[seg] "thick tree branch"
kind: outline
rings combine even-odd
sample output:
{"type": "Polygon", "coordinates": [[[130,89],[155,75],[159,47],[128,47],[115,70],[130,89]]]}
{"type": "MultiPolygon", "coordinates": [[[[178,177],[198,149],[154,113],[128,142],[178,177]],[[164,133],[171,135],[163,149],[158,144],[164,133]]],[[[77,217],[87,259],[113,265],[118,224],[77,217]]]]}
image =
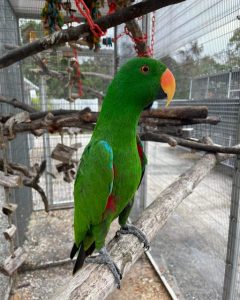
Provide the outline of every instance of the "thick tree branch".
{"type": "MultiPolygon", "coordinates": [[[[192,193],[194,189],[199,183],[213,168],[223,157],[218,158],[212,154],[205,154],[196,164],[196,165],[180,176],[180,178],[173,183],[159,195],[155,201],[146,209],[144,211],[142,215],[135,224],[139,228],[145,233],[150,241],[154,238],[157,233],[164,225],[171,214],[177,207],[188,195],[192,193]]],[[[105,299],[116,287],[112,274],[108,270],[105,266],[88,264],[73,277],[52,299],[53,300],[59,299],[64,300],[91,299],[105,299]]],[[[143,252],[142,246],[137,239],[131,235],[125,235],[120,237],[120,239],[115,238],[109,243],[108,248],[111,256],[124,275],[128,272],[131,267],[143,252]]]]}
{"type": "MultiPolygon", "coordinates": [[[[18,133],[19,132],[30,132],[34,131],[38,129],[47,129],[51,132],[57,131],[64,127],[77,127],[84,128],[84,123],[96,123],[98,116],[98,112],[92,112],[88,109],[76,112],[74,111],[59,110],[50,112],[43,112],[31,113],[30,118],[31,122],[23,122],[18,124],[14,124],[11,128],[12,132],[18,133]]],[[[183,115],[187,120],[191,116],[198,116],[203,117],[207,115],[207,107],[199,107],[199,109],[196,107],[175,107],[166,109],[164,108],[156,110],[151,110],[147,112],[143,112],[141,116],[152,118],[179,118],[181,119],[183,115]]],[[[10,134],[9,130],[6,126],[4,132],[5,136],[10,134]]]]}
{"type": "Polygon", "coordinates": [[[204,124],[216,125],[221,121],[220,117],[212,116],[204,119],[202,118],[182,119],[184,120],[174,119],[165,119],[155,118],[155,119],[147,117],[142,117],[140,121],[140,123],[142,123],[148,126],[155,127],[159,127],[157,128],[168,126],[181,126],[185,125],[204,124]]]}
{"type": "MultiPolygon", "coordinates": [[[[191,120],[195,120],[196,118],[196,123],[203,123],[207,123],[216,124],[219,122],[219,118],[215,117],[211,117],[211,121],[207,121],[208,109],[206,106],[184,106],[180,107],[177,106],[169,108],[162,108],[145,111],[140,115],[144,123],[144,118],[159,119],[164,119],[163,123],[167,123],[165,119],[169,119],[169,125],[174,125],[176,124],[170,121],[176,122],[177,127],[179,125],[191,124],[191,120]]],[[[62,109],[58,110],[54,110],[46,112],[38,112],[33,108],[15,99],[9,101],[4,97],[0,97],[0,102],[2,102],[12,106],[17,107],[30,112],[30,119],[35,120],[39,118],[44,117],[49,113],[51,113],[55,116],[65,115],[77,113],[84,115],[87,114],[87,122],[96,122],[98,116],[98,112],[93,112],[88,108],[81,111],[73,110],[64,110],[62,109]]]]}
{"type": "MultiPolygon", "coordinates": [[[[76,27],[72,27],[68,29],[57,32],[49,36],[42,38],[24,46],[18,48],[10,51],[5,55],[0,58],[0,69],[8,66],[29,56],[34,55],[42,51],[62,44],[71,41],[75,41],[79,39],[83,34],[89,33],[89,27],[87,24],[83,24],[76,27]]],[[[147,0],[125,8],[119,10],[115,13],[98,19],[96,22],[103,30],[107,30],[107,29],[121,24],[134,19],[143,15],[159,9],[166,6],[182,2],[185,0],[163,0],[159,1],[153,0],[147,0]]]]}
{"type": "Polygon", "coordinates": [[[153,133],[151,132],[141,133],[140,136],[141,140],[146,141],[151,141],[168,143],[168,138],[169,140],[171,139],[175,141],[175,145],[170,143],[169,143],[172,147],[178,145],[193,149],[215,153],[221,153],[234,154],[239,155],[240,153],[240,149],[237,147],[228,147],[217,145],[207,145],[203,143],[184,139],[179,137],[172,136],[165,134],[153,133]]]}
{"type": "Polygon", "coordinates": [[[155,118],[155,117],[163,119],[175,119],[184,120],[196,118],[206,118],[208,114],[208,110],[207,106],[174,106],[174,107],[155,109],[144,111],[141,115],[141,117],[144,117],[155,118]]]}

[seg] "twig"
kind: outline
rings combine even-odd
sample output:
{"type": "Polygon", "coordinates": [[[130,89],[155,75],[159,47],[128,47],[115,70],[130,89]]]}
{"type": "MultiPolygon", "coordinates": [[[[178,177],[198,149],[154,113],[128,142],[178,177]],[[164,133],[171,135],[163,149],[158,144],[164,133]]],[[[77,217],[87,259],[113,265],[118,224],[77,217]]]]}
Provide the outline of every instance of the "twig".
{"type": "Polygon", "coordinates": [[[48,212],[49,212],[49,205],[48,200],[45,194],[45,193],[39,184],[39,180],[44,171],[45,171],[46,167],[46,162],[44,159],[41,164],[38,171],[37,172],[36,176],[32,179],[27,179],[27,178],[23,180],[23,184],[28,187],[30,187],[36,190],[40,195],[44,204],[45,211],[48,212]]]}
{"type": "MultiPolygon", "coordinates": [[[[157,233],[164,225],[171,214],[177,207],[188,195],[192,193],[194,189],[199,183],[213,168],[219,161],[214,154],[205,154],[196,164],[196,165],[180,176],[180,178],[173,183],[159,195],[155,201],[147,208],[143,211],[142,215],[135,224],[139,228],[145,233],[150,241],[152,240],[157,233]]],[[[105,299],[113,290],[116,286],[112,275],[105,266],[88,264],[81,270],[65,285],[61,289],[61,291],[57,292],[52,299],[53,300],[59,299],[64,300],[91,299],[105,299]]],[[[109,243],[108,248],[111,256],[124,275],[128,272],[131,267],[144,251],[137,238],[125,234],[118,239],[115,238],[109,243]]]]}
{"type": "MultiPolygon", "coordinates": [[[[11,65],[16,62],[21,60],[25,58],[36,54],[42,51],[62,44],[71,41],[75,41],[79,39],[82,35],[90,32],[88,24],[84,24],[76,27],[71,27],[68,29],[56,32],[49,36],[42,38],[24,46],[18,48],[10,51],[4,55],[0,59],[0,69],[11,65]]],[[[107,29],[121,24],[143,15],[159,9],[166,6],[178,3],[183,2],[183,0],[163,0],[159,1],[153,0],[147,0],[125,8],[121,9],[115,13],[103,17],[96,20],[96,24],[100,26],[103,31],[107,29]]]]}

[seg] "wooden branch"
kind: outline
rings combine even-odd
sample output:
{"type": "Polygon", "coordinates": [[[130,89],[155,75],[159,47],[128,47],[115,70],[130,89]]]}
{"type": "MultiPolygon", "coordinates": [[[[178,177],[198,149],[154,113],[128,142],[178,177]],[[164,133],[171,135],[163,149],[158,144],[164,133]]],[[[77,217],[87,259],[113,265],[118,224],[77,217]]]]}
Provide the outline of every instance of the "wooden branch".
{"type": "Polygon", "coordinates": [[[82,86],[83,92],[86,93],[91,93],[95,95],[100,99],[101,99],[105,96],[104,93],[101,92],[91,87],[90,87],[83,85],[82,86]]]}
{"type": "Polygon", "coordinates": [[[165,143],[167,142],[167,138],[175,140],[176,144],[182,146],[193,149],[215,153],[223,153],[239,155],[240,153],[240,149],[237,147],[228,147],[216,145],[207,145],[203,143],[193,141],[189,140],[186,140],[182,138],[177,137],[164,134],[154,133],[151,132],[141,133],[140,136],[141,140],[146,141],[164,142],[165,143]]]}
{"type": "MultiPolygon", "coordinates": [[[[134,46],[136,51],[139,55],[146,55],[148,54],[148,50],[146,37],[143,33],[137,21],[136,20],[132,20],[125,23],[128,31],[133,39],[138,40],[138,42],[135,42],[134,46]]],[[[132,2],[128,1],[116,0],[115,2],[117,5],[117,9],[121,9],[122,8],[125,6],[130,6],[128,5],[132,2]]]]}
{"type": "MultiPolygon", "coordinates": [[[[145,118],[156,118],[165,120],[158,124],[161,125],[166,124],[166,120],[163,119],[168,119],[169,121],[169,125],[174,125],[178,126],[183,125],[196,124],[203,123],[216,124],[220,121],[220,117],[208,117],[208,110],[207,106],[174,106],[176,107],[163,108],[147,110],[142,112],[141,117],[144,122],[145,118]],[[171,120],[176,120],[174,121],[170,121],[171,120]]],[[[78,113],[84,114],[87,113],[89,120],[92,118],[92,122],[96,120],[98,116],[98,112],[93,112],[88,108],[80,111],[76,110],[64,110],[62,109],[58,110],[54,110],[46,112],[39,112],[35,109],[30,106],[25,104],[21,102],[16,99],[10,101],[5,98],[0,96],[0,101],[7,104],[30,112],[30,119],[33,120],[43,117],[50,113],[56,116],[78,113]]],[[[87,87],[85,88],[93,91],[91,88],[87,87]]],[[[101,92],[100,97],[104,96],[101,92]]]]}
{"type": "MultiPolygon", "coordinates": [[[[49,36],[42,38],[31,43],[10,51],[4,55],[0,59],[0,69],[11,65],[25,58],[36,54],[42,51],[62,44],[71,41],[75,41],[85,34],[90,32],[88,24],[84,24],[76,27],[71,27],[68,29],[56,32],[49,36]]],[[[147,0],[125,8],[121,9],[115,13],[103,17],[98,19],[95,23],[100,26],[103,31],[121,24],[134,19],[143,15],[159,9],[166,6],[182,2],[185,0],[163,0],[159,1],[153,0],[147,0]]]]}
{"type": "Polygon", "coordinates": [[[27,257],[27,254],[22,251],[24,250],[20,247],[14,251],[14,255],[13,256],[9,256],[4,262],[2,266],[0,266],[0,272],[7,276],[12,276],[15,271],[23,264],[27,257]]]}
{"type": "MultiPolygon", "coordinates": [[[[46,65],[44,68],[38,69],[32,69],[31,71],[40,75],[44,75],[49,76],[53,78],[55,78],[59,80],[65,84],[68,82],[68,77],[62,72],[56,72],[58,71],[48,69],[46,65]]],[[[104,97],[104,93],[101,92],[91,87],[86,86],[82,84],[82,89],[85,94],[86,94],[90,93],[95,95],[100,99],[102,99],[104,97]]],[[[108,75],[96,73],[92,73],[92,74],[96,74],[94,75],[100,77],[107,79],[111,79],[114,78],[108,75]]],[[[78,94],[77,94],[73,96],[72,97],[76,99],[80,97],[79,96],[78,94]]],[[[78,83],[73,84],[77,87],[78,87],[78,83]]],[[[82,77],[84,76],[84,73],[81,73],[82,77]]],[[[91,73],[92,72],[85,72],[87,73],[91,73]]],[[[86,74],[88,75],[90,76],[90,74],[86,74]]],[[[37,55],[33,56],[36,57],[36,56],[37,55]]]]}
{"type": "MultiPolygon", "coordinates": [[[[68,81],[68,77],[66,72],[59,72],[54,70],[48,69],[50,68],[45,69],[41,68],[42,69],[31,69],[30,71],[40,75],[46,75],[66,82],[68,81]]],[[[101,78],[107,80],[112,80],[113,78],[113,76],[105,74],[92,72],[81,72],[80,77],[91,76],[101,78]]],[[[46,65],[45,66],[46,68],[46,65]]]]}
{"type": "Polygon", "coordinates": [[[183,120],[175,119],[156,119],[158,118],[152,119],[154,118],[141,117],[140,122],[141,123],[152,127],[156,127],[175,126],[193,125],[196,124],[205,124],[216,125],[221,121],[220,117],[215,116],[211,116],[204,119],[202,118],[182,119],[183,120]]]}
{"type": "Polygon", "coordinates": [[[15,98],[9,101],[6,97],[0,96],[0,103],[4,103],[12,106],[16,108],[19,108],[30,113],[36,112],[37,110],[27,104],[16,99],[15,98]]]}
{"type": "MultiPolygon", "coordinates": [[[[33,122],[27,122],[13,125],[12,130],[14,133],[23,132],[31,132],[40,129],[46,129],[50,132],[54,132],[58,131],[63,127],[77,127],[84,128],[85,123],[95,123],[97,120],[98,112],[91,112],[89,108],[77,112],[73,110],[69,111],[65,110],[60,110],[49,112],[39,112],[30,114],[30,120],[33,122]]],[[[185,107],[183,108],[179,107],[175,107],[166,109],[164,108],[156,110],[151,110],[148,112],[143,112],[141,116],[152,118],[169,118],[171,119],[181,117],[182,113],[186,119],[192,116],[204,117],[207,113],[207,107],[193,107],[185,107]]],[[[8,128],[4,128],[4,135],[9,135],[9,131],[8,128]]]]}
{"type": "Polygon", "coordinates": [[[145,40],[144,35],[139,25],[136,20],[130,20],[132,21],[126,22],[126,26],[128,30],[131,34],[134,39],[139,40],[139,42],[135,43],[135,49],[139,56],[140,55],[149,55],[148,50],[147,43],[145,40]]]}
{"type": "Polygon", "coordinates": [[[20,176],[16,175],[4,175],[4,173],[0,171],[0,186],[6,187],[9,188],[15,188],[21,186],[22,182],[22,180],[20,176]]]}
{"type": "Polygon", "coordinates": [[[8,216],[14,213],[16,210],[18,206],[17,204],[13,203],[5,203],[4,205],[3,203],[2,210],[3,214],[7,215],[8,216]]]}
{"type": "Polygon", "coordinates": [[[171,119],[186,120],[190,119],[199,118],[197,119],[207,118],[208,114],[208,110],[207,106],[175,106],[173,107],[156,109],[152,109],[147,111],[144,111],[141,115],[141,117],[156,118],[167,119],[171,119]]]}
{"type": "MultiPolygon", "coordinates": [[[[211,154],[205,154],[191,169],[182,174],[179,178],[160,194],[154,202],[147,208],[143,211],[142,215],[135,224],[139,228],[145,233],[150,241],[151,241],[164,225],[171,214],[177,207],[188,195],[192,193],[194,189],[205,176],[211,171],[218,161],[215,155],[211,154]]],[[[108,270],[105,266],[88,264],[81,270],[55,294],[52,300],[58,300],[56,299],[66,300],[89,299],[105,299],[116,287],[112,274],[108,270]]],[[[142,246],[136,238],[131,235],[124,235],[119,238],[121,239],[114,238],[107,247],[111,256],[121,271],[124,276],[143,252],[142,246]]]]}
{"type": "Polygon", "coordinates": [[[23,181],[23,184],[28,187],[35,189],[40,195],[43,202],[44,206],[46,212],[49,212],[49,205],[48,200],[44,191],[39,184],[40,177],[41,177],[46,168],[46,162],[44,159],[41,164],[37,171],[37,173],[35,177],[31,179],[27,178],[26,177],[23,181]]]}
{"type": "Polygon", "coordinates": [[[3,234],[6,240],[11,241],[13,238],[15,234],[17,229],[15,225],[13,224],[3,232],[3,234]]]}
{"type": "Polygon", "coordinates": [[[84,76],[92,76],[97,77],[108,80],[112,80],[114,77],[110,75],[100,73],[92,72],[82,72],[80,73],[84,76]]]}
{"type": "MultiPolygon", "coordinates": [[[[49,211],[49,207],[48,200],[44,191],[39,184],[39,180],[46,168],[46,161],[43,161],[40,166],[36,165],[34,167],[30,168],[21,164],[17,163],[8,162],[7,167],[8,172],[11,176],[5,176],[8,181],[8,185],[10,181],[13,177],[21,178],[21,182],[24,186],[29,187],[34,189],[39,193],[44,204],[45,210],[47,212],[49,211]],[[18,175],[21,174],[21,177],[18,175]]],[[[0,159],[0,170],[3,170],[4,166],[3,161],[4,160],[0,159]]]]}

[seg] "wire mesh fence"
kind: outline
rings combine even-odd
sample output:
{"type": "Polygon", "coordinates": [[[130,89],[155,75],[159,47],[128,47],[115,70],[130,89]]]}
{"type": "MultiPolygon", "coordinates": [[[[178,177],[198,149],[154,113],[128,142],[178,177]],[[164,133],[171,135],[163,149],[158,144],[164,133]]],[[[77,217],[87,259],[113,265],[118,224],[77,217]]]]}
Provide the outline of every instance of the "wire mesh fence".
{"type": "MultiPolygon", "coordinates": [[[[173,105],[208,105],[209,115],[221,116],[221,122],[217,125],[193,125],[193,137],[198,139],[204,136],[210,136],[215,143],[231,147],[239,142],[240,58],[239,35],[239,0],[203,1],[189,0],[184,3],[162,9],[156,13],[155,57],[162,60],[173,72],[177,82],[176,100],[173,105]]],[[[160,269],[180,299],[221,299],[225,290],[224,299],[239,299],[240,281],[238,244],[240,237],[237,228],[239,224],[238,216],[239,192],[238,178],[234,169],[235,160],[229,160],[215,168],[197,188],[192,195],[185,199],[169,220],[164,229],[159,233],[152,246],[152,253],[160,269]],[[225,260],[231,267],[225,270],[225,260]],[[233,222],[229,226],[229,214],[233,222]],[[232,190],[232,182],[235,177],[235,184],[232,190]]],[[[29,104],[34,106],[36,110],[76,109],[80,110],[88,106],[94,111],[100,110],[102,100],[116,65],[113,49],[104,47],[97,53],[89,50],[83,46],[80,55],[76,55],[74,50],[69,45],[43,52],[39,55],[26,59],[21,63],[24,86],[24,97],[29,104]],[[99,76],[99,73],[110,77],[99,76]]],[[[38,164],[43,160],[47,160],[47,169],[40,182],[46,193],[52,207],[59,208],[70,207],[73,202],[73,180],[67,183],[64,172],[58,172],[56,167],[60,162],[50,157],[57,144],[71,145],[81,143],[81,147],[74,152],[73,159],[78,161],[91,136],[90,132],[80,132],[74,128],[70,130],[63,130],[62,134],[45,134],[39,138],[28,135],[28,152],[30,165],[38,164]]],[[[148,158],[148,165],[145,177],[137,195],[131,217],[135,219],[157,196],[164,189],[199,159],[200,154],[179,147],[174,150],[165,145],[149,142],[144,145],[148,158]]],[[[22,87],[20,68],[13,65],[4,74],[0,72],[0,93],[9,97],[20,97],[16,91],[22,87]]],[[[0,40],[1,51],[9,43],[13,48],[18,42],[17,27],[11,23],[12,18],[9,7],[0,21],[1,29],[5,32],[4,39],[0,40]]],[[[40,21],[20,19],[19,23],[21,44],[28,43],[33,38],[40,38],[44,34],[40,21]]],[[[32,1],[25,7],[12,0],[11,3],[20,17],[38,17],[44,1],[32,1]]],[[[136,54],[131,39],[126,36],[118,40],[118,61],[120,65],[136,54]]],[[[33,191],[33,205],[35,210],[43,209],[43,205],[38,194],[33,191]]],[[[147,21],[144,19],[137,22],[151,33],[151,22],[146,26],[147,21]]],[[[119,26],[117,34],[123,32],[125,26],[119,26]]]]}
{"type": "MultiPolygon", "coordinates": [[[[239,1],[188,1],[174,7],[164,8],[157,13],[157,26],[155,50],[155,56],[165,62],[174,73],[177,83],[176,100],[173,105],[208,105],[209,115],[220,116],[221,122],[217,125],[193,125],[193,137],[198,139],[204,136],[210,136],[214,143],[229,146],[239,143],[238,135],[240,83],[239,60],[239,1]]],[[[225,299],[239,299],[239,282],[233,277],[233,273],[239,274],[238,260],[239,254],[237,249],[234,253],[233,248],[238,244],[239,236],[229,223],[229,215],[233,204],[236,212],[239,197],[232,198],[232,184],[234,172],[234,160],[229,160],[214,169],[196,189],[178,208],[170,219],[162,232],[158,235],[152,248],[154,257],[180,299],[222,299],[224,291],[232,284],[231,289],[235,291],[233,298],[228,292],[224,294],[225,299]],[[230,245],[228,232],[235,232],[234,240],[230,245]],[[232,265],[232,270],[225,269],[225,260],[232,265]],[[231,278],[227,282],[226,277],[231,278]]],[[[185,165],[196,159],[195,154],[181,149],[177,150],[172,160],[169,153],[166,154],[160,146],[151,145],[149,158],[148,181],[147,185],[151,187],[157,184],[163,187],[166,179],[169,183],[180,170],[184,170],[185,165]],[[159,175],[156,181],[155,172],[159,175]],[[157,166],[155,160],[159,162],[157,166]]],[[[149,202],[155,197],[150,197],[148,192],[149,202]]]]}
{"type": "MultiPolygon", "coordinates": [[[[99,111],[107,87],[114,73],[113,48],[103,46],[100,52],[94,52],[88,49],[88,47],[81,45],[81,55],[77,54],[74,48],[66,45],[55,49],[46,51],[36,56],[25,59],[22,63],[23,77],[24,75],[25,99],[37,110],[49,111],[62,109],[81,110],[88,107],[93,111],[99,111]]],[[[34,137],[30,134],[28,138],[30,147],[29,153],[30,155],[30,163],[33,165],[39,163],[43,160],[47,161],[46,174],[41,179],[40,185],[44,186],[51,208],[68,207],[73,206],[73,190],[74,174],[72,174],[72,178],[68,178],[64,172],[58,172],[56,167],[59,165],[60,161],[51,158],[51,155],[57,145],[62,144],[69,146],[80,143],[81,147],[77,149],[74,154],[75,165],[72,172],[76,172],[76,168],[83,150],[90,139],[91,132],[83,132],[75,127],[71,129],[63,129],[63,134],[45,134],[41,137],[34,137]]],[[[20,19],[19,23],[20,27],[20,37],[23,44],[31,41],[32,37],[37,38],[44,36],[44,33],[41,22],[37,20],[20,19]]],[[[33,204],[35,210],[42,209],[43,204],[38,193],[33,192],[33,204]]],[[[28,12],[30,13],[30,6],[28,12]]]]}

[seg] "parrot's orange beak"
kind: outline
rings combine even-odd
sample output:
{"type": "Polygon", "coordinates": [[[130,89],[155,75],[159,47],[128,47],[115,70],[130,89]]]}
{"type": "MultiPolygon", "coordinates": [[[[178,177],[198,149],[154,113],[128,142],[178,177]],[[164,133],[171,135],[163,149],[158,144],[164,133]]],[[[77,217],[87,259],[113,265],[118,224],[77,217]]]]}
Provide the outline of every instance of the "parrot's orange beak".
{"type": "Polygon", "coordinates": [[[161,77],[160,82],[160,86],[161,84],[162,89],[165,93],[167,96],[167,100],[166,107],[169,105],[172,100],[175,93],[176,88],[176,84],[175,79],[171,71],[167,68],[161,77]]]}

